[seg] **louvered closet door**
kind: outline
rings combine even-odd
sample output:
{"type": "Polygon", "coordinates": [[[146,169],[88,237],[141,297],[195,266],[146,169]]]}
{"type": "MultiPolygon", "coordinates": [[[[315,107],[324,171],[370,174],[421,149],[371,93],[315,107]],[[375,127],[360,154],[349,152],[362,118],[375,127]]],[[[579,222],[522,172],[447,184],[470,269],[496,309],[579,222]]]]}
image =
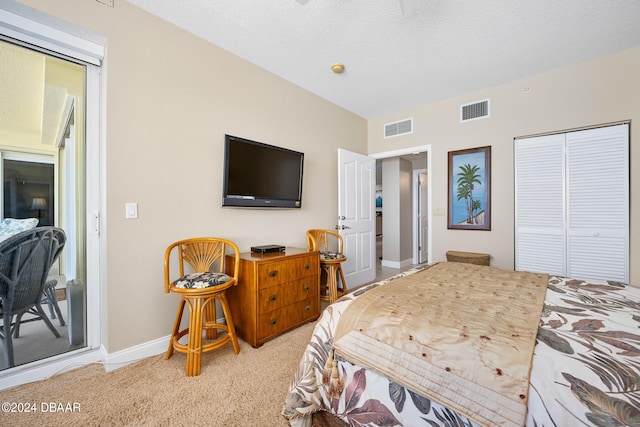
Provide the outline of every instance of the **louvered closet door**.
{"type": "Polygon", "coordinates": [[[601,279],[627,282],[629,269],[629,159],[628,124],[624,124],[562,134],[520,139],[515,140],[515,188],[516,192],[515,213],[515,269],[560,275],[583,279],[601,279]]]}
{"type": "Polygon", "coordinates": [[[565,164],[564,159],[565,136],[562,134],[528,138],[516,140],[514,149],[515,155],[515,170],[516,214],[515,223],[516,249],[515,265],[517,270],[529,271],[563,275],[565,271],[565,253],[566,247],[564,189],[565,164]]]}
{"type": "Polygon", "coordinates": [[[567,238],[567,273],[568,277],[589,278],[598,278],[626,282],[628,278],[628,234],[629,212],[628,185],[629,181],[628,166],[628,125],[620,125],[569,133],[567,135],[567,199],[568,203],[567,238]]]}

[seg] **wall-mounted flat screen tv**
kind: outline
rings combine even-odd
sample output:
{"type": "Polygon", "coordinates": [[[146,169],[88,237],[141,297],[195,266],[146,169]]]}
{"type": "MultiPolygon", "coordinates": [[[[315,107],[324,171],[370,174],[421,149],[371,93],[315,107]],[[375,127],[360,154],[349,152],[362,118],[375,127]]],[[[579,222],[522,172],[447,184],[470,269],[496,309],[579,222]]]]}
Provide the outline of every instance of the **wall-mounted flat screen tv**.
{"type": "Polygon", "coordinates": [[[244,207],[279,208],[301,208],[304,154],[296,151],[225,134],[222,206],[244,207]]]}

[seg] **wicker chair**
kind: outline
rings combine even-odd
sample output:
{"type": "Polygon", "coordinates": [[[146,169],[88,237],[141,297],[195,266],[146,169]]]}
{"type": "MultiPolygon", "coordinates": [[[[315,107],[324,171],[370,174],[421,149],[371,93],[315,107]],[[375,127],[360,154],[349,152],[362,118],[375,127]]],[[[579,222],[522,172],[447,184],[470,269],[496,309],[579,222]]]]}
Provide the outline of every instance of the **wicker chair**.
{"type": "Polygon", "coordinates": [[[238,354],[240,350],[225,292],[228,288],[237,284],[240,260],[240,253],[235,243],[224,239],[209,237],[187,239],[173,243],[166,249],[164,262],[165,292],[173,292],[181,295],[180,301],[166,356],[168,360],[172,355],[174,350],[187,355],[186,368],[186,376],[198,376],[201,371],[201,354],[221,347],[231,341],[235,353],[238,354]],[[219,301],[227,324],[217,323],[215,301],[219,301]],[[180,329],[185,304],[190,308],[188,328],[180,329]],[[229,256],[233,261],[230,273],[225,270],[229,256]],[[188,334],[188,340],[186,344],[181,343],[179,339],[188,334]],[[222,336],[218,337],[218,329],[227,332],[222,336]],[[170,267],[177,261],[177,272],[170,267]],[[205,333],[206,342],[203,343],[203,329],[205,333]],[[191,267],[191,272],[186,271],[185,267],[191,267]]]}
{"type": "Polygon", "coordinates": [[[0,312],[3,318],[3,322],[0,334],[3,344],[5,366],[10,368],[14,366],[13,338],[19,337],[19,328],[22,316],[26,313],[31,314],[44,321],[56,338],[61,336],[42,309],[41,304],[47,281],[47,276],[52,265],[58,257],[63,249],[66,241],[66,235],[62,229],[54,227],[39,227],[21,232],[10,237],[0,243],[0,312]],[[12,323],[13,316],[17,319],[12,323]]]}
{"type": "Polygon", "coordinates": [[[342,268],[342,263],[347,259],[343,252],[343,240],[341,235],[335,231],[322,229],[311,229],[307,231],[307,245],[309,250],[320,251],[320,264],[321,274],[320,299],[329,301],[331,304],[340,297],[348,292],[346,282],[342,268]],[[338,286],[338,279],[340,279],[340,286],[338,286]]]}
{"type": "Polygon", "coordinates": [[[58,318],[60,326],[65,326],[66,324],[59,306],[56,293],[56,288],[58,281],[57,279],[51,279],[46,281],[44,292],[44,296],[40,304],[47,304],[49,308],[49,316],[52,320],[58,318]]]}

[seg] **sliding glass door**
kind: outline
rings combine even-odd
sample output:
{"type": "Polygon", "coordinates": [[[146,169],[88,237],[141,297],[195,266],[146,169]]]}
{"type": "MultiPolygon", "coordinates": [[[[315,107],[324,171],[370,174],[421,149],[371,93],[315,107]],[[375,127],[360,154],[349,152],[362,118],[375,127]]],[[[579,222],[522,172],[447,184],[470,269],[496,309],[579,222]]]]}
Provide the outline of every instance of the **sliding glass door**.
{"type": "MultiPolygon", "coordinates": [[[[0,174],[2,178],[0,213],[2,218],[38,218],[38,226],[55,226],[63,229],[68,237],[61,256],[49,273],[49,278],[56,280],[55,301],[45,301],[43,307],[61,337],[56,338],[42,320],[27,314],[22,317],[19,338],[13,339],[15,367],[82,348],[87,345],[86,252],[85,148],[86,65],[0,40],[0,89],[4,97],[0,107],[0,174]],[[59,310],[53,310],[54,302],[59,310]]],[[[0,370],[8,369],[1,354],[4,350],[0,346],[0,370]]]]}

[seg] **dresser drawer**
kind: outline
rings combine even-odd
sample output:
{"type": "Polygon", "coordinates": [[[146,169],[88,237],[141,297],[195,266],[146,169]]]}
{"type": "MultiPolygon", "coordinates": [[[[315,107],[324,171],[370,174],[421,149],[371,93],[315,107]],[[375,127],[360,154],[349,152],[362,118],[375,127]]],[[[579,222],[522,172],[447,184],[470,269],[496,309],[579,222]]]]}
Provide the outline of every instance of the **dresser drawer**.
{"type": "Polygon", "coordinates": [[[313,297],[306,300],[287,305],[259,316],[258,337],[262,340],[266,340],[287,330],[292,329],[307,321],[317,317],[319,310],[319,298],[313,297]]]}
{"type": "Polygon", "coordinates": [[[319,271],[319,258],[316,254],[285,261],[279,261],[262,264],[258,266],[258,278],[259,288],[263,289],[302,278],[306,277],[317,276],[319,271]]]}
{"type": "Polygon", "coordinates": [[[257,271],[258,277],[258,287],[261,289],[281,284],[289,281],[294,277],[289,269],[290,261],[280,261],[276,262],[272,262],[258,265],[257,271]]]}
{"type": "Polygon", "coordinates": [[[289,268],[292,275],[291,280],[295,280],[300,278],[312,276],[317,276],[319,269],[319,257],[316,255],[298,258],[294,260],[290,264],[289,268]]]}
{"type": "Polygon", "coordinates": [[[318,282],[314,275],[309,277],[266,288],[260,289],[258,301],[258,314],[266,313],[287,305],[319,295],[318,282]]]}

